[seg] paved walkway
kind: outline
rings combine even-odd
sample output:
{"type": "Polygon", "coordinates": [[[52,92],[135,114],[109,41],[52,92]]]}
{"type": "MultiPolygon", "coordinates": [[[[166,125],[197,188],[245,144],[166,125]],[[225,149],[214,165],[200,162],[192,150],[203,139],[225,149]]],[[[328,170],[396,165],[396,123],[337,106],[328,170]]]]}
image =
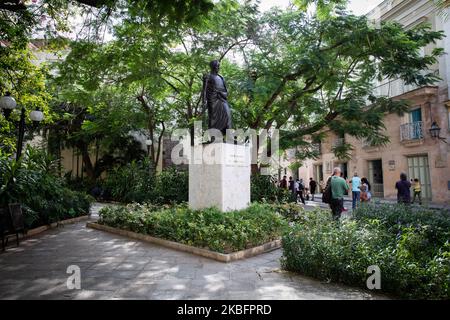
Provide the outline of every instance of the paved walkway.
{"type": "MultiPolygon", "coordinates": [[[[20,247],[10,246],[6,253],[0,254],[0,299],[383,299],[384,297],[361,290],[322,282],[280,270],[279,259],[283,251],[279,250],[248,259],[226,264],[142,242],[86,228],[85,221],[48,231],[22,242],[20,247]],[[66,282],[69,276],[66,272],[69,265],[78,265],[81,270],[81,289],[68,290],[66,282]]],[[[100,206],[95,204],[92,219],[100,206]]]]}
{"type": "MultiPolygon", "coordinates": [[[[437,210],[450,210],[450,205],[448,204],[428,203],[424,203],[424,207],[437,210]]],[[[381,198],[373,198],[372,201],[373,202],[384,204],[397,204],[396,200],[381,198]]],[[[327,207],[328,205],[323,203],[322,200],[322,195],[320,192],[319,194],[315,194],[315,200],[314,202],[310,201],[310,203],[315,203],[321,206],[322,207],[327,207]]],[[[352,199],[351,195],[349,196],[344,196],[344,203],[346,207],[350,207],[351,209],[352,203],[352,199]]],[[[416,201],[416,206],[420,206],[417,203],[416,201]]]]}

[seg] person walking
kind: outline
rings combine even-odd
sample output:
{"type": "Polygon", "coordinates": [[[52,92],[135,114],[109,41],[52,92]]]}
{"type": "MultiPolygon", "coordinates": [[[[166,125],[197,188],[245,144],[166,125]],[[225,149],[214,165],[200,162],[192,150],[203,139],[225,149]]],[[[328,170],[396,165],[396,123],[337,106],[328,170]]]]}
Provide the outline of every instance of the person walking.
{"type": "Polygon", "coordinates": [[[289,189],[292,193],[295,192],[295,182],[292,177],[291,175],[289,178],[289,189]]]}
{"type": "Polygon", "coordinates": [[[334,221],[335,220],[339,220],[342,212],[344,208],[344,194],[348,192],[349,187],[346,181],[341,176],[341,170],[339,167],[335,167],[333,173],[333,175],[330,180],[332,197],[331,198],[330,208],[331,208],[334,221]]]}
{"type": "Polygon", "coordinates": [[[407,175],[405,173],[401,173],[400,176],[400,180],[396,182],[395,187],[397,190],[397,202],[400,203],[406,204],[410,204],[411,200],[411,196],[410,192],[411,184],[407,179],[407,175]]]}
{"type": "Polygon", "coordinates": [[[286,189],[288,188],[287,177],[285,176],[282,177],[284,178],[280,181],[280,185],[279,185],[281,189],[286,189]]]}
{"type": "Polygon", "coordinates": [[[312,199],[313,202],[315,198],[315,194],[317,186],[317,182],[312,178],[310,178],[309,185],[311,195],[312,199]]]}
{"type": "Polygon", "coordinates": [[[355,172],[353,177],[350,182],[352,186],[352,208],[353,210],[356,209],[357,204],[359,204],[360,200],[360,192],[361,192],[360,188],[361,184],[361,180],[357,172],[355,172]]]}
{"type": "Polygon", "coordinates": [[[421,186],[420,182],[418,178],[416,178],[414,179],[413,188],[413,194],[414,192],[412,203],[414,203],[417,195],[419,201],[419,205],[422,205],[421,190],[421,186]]]}
{"type": "Polygon", "coordinates": [[[297,194],[303,204],[305,204],[304,192],[305,188],[304,184],[302,179],[297,179],[296,183],[297,183],[298,188],[297,190],[297,194]]]}

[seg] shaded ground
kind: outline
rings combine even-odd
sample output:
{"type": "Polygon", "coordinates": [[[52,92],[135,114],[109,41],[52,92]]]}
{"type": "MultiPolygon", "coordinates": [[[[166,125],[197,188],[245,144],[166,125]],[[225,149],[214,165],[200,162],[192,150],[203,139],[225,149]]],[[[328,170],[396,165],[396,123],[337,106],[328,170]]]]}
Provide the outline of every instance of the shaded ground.
{"type": "MultiPolygon", "coordinates": [[[[142,242],[91,229],[85,228],[85,221],[52,230],[22,242],[19,248],[10,245],[6,253],[0,255],[0,299],[381,299],[385,297],[361,290],[322,282],[280,270],[279,259],[282,253],[281,249],[248,259],[226,264],[142,242]],[[66,283],[69,276],[66,272],[69,265],[78,265],[81,270],[81,290],[69,290],[66,283]]],[[[100,205],[95,205],[93,219],[100,205]]]]}

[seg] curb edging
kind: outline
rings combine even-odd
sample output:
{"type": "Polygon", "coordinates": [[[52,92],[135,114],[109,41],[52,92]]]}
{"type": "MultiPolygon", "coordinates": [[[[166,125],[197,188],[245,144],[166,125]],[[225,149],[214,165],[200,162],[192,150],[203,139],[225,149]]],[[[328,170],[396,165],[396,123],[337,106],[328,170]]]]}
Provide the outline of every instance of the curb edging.
{"type": "Polygon", "coordinates": [[[158,238],[134,232],[103,225],[93,222],[87,222],[86,227],[115,234],[134,239],[140,240],[184,252],[192,253],[192,254],[212,259],[218,261],[226,263],[251,257],[272,251],[281,247],[281,238],[256,247],[243,250],[227,254],[225,254],[184,244],[158,238]]]}
{"type": "Polygon", "coordinates": [[[85,215],[77,217],[68,219],[57,222],[52,223],[49,225],[45,225],[35,228],[28,230],[24,237],[21,239],[26,239],[33,236],[37,235],[45,231],[56,228],[57,226],[62,224],[63,225],[76,223],[85,220],[89,219],[89,215],[85,215]]]}

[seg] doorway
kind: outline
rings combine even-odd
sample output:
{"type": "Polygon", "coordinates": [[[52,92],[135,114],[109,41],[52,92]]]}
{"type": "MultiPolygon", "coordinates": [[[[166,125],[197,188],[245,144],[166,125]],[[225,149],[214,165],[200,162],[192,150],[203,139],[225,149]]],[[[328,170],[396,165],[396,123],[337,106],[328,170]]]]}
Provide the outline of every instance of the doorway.
{"type": "Polygon", "coordinates": [[[314,172],[313,177],[317,183],[317,184],[319,187],[318,191],[320,192],[324,191],[321,189],[323,188],[324,180],[323,169],[323,165],[321,164],[319,165],[314,165],[314,172]]]}
{"type": "Polygon", "coordinates": [[[421,184],[421,193],[423,200],[430,201],[432,200],[431,183],[430,174],[429,169],[428,156],[415,156],[413,157],[408,157],[408,173],[409,179],[413,179],[418,178],[421,184]]]}
{"type": "Polygon", "coordinates": [[[323,181],[323,165],[321,164],[319,165],[314,165],[314,178],[316,181],[318,183],[322,181],[323,181]]]}
{"type": "Polygon", "coordinates": [[[339,163],[338,166],[341,170],[342,174],[342,178],[347,179],[348,179],[348,163],[339,163]]]}
{"type": "Polygon", "coordinates": [[[368,179],[371,185],[372,189],[372,194],[374,197],[383,198],[384,196],[384,186],[383,175],[382,160],[370,160],[372,161],[368,161],[369,165],[369,172],[368,179]]]}

